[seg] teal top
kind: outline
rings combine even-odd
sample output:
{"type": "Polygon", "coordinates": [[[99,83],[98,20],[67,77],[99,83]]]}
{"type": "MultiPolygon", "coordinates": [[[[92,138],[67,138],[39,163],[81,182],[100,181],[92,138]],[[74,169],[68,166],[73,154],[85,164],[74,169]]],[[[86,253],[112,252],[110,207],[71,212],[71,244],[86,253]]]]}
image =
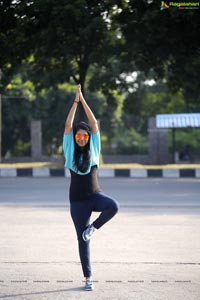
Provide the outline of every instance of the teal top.
{"type": "Polygon", "coordinates": [[[83,173],[79,171],[76,170],[73,165],[74,155],[74,135],[73,130],[68,134],[64,134],[63,139],[63,150],[65,158],[65,167],[80,175],[85,175],[90,173],[91,169],[91,167],[96,165],[99,166],[99,160],[101,147],[100,140],[100,134],[98,130],[97,133],[91,133],[90,136],[90,164],[87,171],[83,173]]]}

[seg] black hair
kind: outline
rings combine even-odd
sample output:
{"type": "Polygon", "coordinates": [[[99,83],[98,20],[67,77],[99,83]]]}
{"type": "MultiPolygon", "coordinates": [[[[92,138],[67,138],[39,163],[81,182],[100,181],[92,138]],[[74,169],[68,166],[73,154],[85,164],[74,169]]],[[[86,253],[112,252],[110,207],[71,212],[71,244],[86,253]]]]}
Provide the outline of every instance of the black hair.
{"type": "Polygon", "coordinates": [[[81,123],[76,124],[73,130],[74,138],[74,146],[75,144],[74,151],[74,159],[73,161],[74,167],[78,173],[78,171],[84,173],[87,171],[90,164],[90,140],[91,130],[90,126],[86,123],[82,121],[81,123]],[[86,130],[89,136],[89,139],[87,143],[84,147],[80,147],[76,142],[75,140],[75,136],[78,130],[80,130],[81,129],[86,130]],[[82,155],[82,159],[80,159],[81,157],[82,155]]]}

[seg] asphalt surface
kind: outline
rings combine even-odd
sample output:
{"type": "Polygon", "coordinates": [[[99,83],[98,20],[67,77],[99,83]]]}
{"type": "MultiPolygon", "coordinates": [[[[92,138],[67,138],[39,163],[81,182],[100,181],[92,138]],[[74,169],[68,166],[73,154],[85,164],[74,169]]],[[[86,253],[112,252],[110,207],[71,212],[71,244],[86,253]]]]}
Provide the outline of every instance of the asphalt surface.
{"type": "MultiPolygon", "coordinates": [[[[76,236],[69,212],[68,190],[69,186],[69,179],[65,178],[1,178],[0,184],[0,299],[46,299],[50,300],[75,299],[123,299],[165,300],[169,299],[200,300],[200,183],[199,179],[135,179],[129,178],[99,179],[103,190],[120,202],[120,212],[107,224],[95,233],[91,241],[91,253],[95,291],[86,293],[83,289],[84,285],[81,268],[79,261],[76,236]]],[[[96,217],[98,213],[93,213],[92,220],[96,217]]]]}
{"type": "MultiPolygon", "coordinates": [[[[163,178],[149,179],[117,178],[100,178],[100,183],[102,190],[118,200],[122,206],[130,205],[133,206],[171,206],[169,205],[176,206],[176,205],[183,206],[191,206],[200,205],[200,179],[188,178],[180,179],[161,179],[163,178]]],[[[19,178],[0,178],[0,204],[15,204],[20,205],[24,204],[39,205],[69,205],[68,194],[70,179],[66,178],[60,178],[56,177],[52,178],[19,178]]]]}

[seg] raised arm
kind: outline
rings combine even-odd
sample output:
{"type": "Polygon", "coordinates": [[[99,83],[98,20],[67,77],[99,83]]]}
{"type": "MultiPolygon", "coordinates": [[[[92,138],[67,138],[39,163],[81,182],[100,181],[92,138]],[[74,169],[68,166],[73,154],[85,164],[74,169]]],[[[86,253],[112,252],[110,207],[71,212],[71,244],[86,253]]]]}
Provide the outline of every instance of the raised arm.
{"type": "Polygon", "coordinates": [[[71,132],[73,125],[73,123],[75,115],[77,108],[78,105],[80,100],[79,91],[79,85],[77,88],[76,96],[72,106],[70,110],[66,120],[64,133],[67,134],[69,134],[71,132]]]}
{"type": "Polygon", "coordinates": [[[82,103],[85,113],[87,117],[93,133],[96,133],[98,130],[98,123],[93,113],[90,108],[86,102],[84,98],[81,90],[81,86],[79,84],[79,90],[80,102],[82,103]]]}

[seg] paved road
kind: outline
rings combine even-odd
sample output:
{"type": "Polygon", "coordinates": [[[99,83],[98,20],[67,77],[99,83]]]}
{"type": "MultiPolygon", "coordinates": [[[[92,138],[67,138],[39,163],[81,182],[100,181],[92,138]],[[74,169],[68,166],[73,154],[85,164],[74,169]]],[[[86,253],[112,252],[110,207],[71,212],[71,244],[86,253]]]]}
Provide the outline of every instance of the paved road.
{"type": "MultiPolygon", "coordinates": [[[[83,292],[83,280],[79,261],[76,238],[68,207],[68,194],[69,180],[65,178],[1,178],[0,186],[0,299],[25,300],[65,300],[83,300],[87,299],[118,300],[132,299],[141,300],[199,300],[200,282],[200,179],[134,179],[128,178],[100,179],[102,189],[120,202],[121,208],[120,213],[100,230],[96,232],[91,242],[92,261],[95,284],[95,291],[90,293],[83,292]]],[[[93,218],[98,215],[94,213],[93,218]]]]}
{"type": "MultiPolygon", "coordinates": [[[[100,183],[103,191],[114,197],[120,202],[121,206],[172,206],[196,206],[200,205],[200,179],[144,179],[122,178],[105,178],[101,178],[100,183]]],[[[57,205],[65,205],[69,204],[68,197],[69,179],[65,178],[16,178],[0,178],[0,203],[8,204],[57,205]]]]}

